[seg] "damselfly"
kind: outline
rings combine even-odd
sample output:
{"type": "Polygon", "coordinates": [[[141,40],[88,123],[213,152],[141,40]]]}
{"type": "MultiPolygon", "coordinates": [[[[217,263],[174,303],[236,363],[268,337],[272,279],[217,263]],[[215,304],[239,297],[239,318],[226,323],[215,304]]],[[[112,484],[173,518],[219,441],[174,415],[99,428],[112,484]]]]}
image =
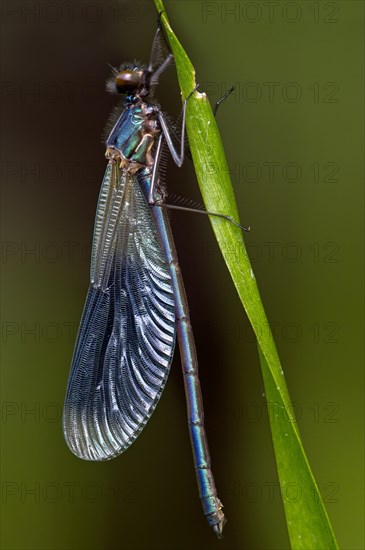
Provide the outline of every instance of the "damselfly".
{"type": "Polygon", "coordinates": [[[165,386],[173,356],[176,333],[179,343],[188,413],[188,423],[200,496],[207,519],[217,535],[221,536],[225,520],[210,465],[210,459],[203,419],[203,409],[197,359],[185,291],[166,209],[162,207],[166,194],[159,172],[162,147],[165,143],[175,163],[179,166],[183,163],[186,99],[183,106],[180,145],[175,147],[176,135],[153,96],[159,77],[172,60],[172,53],[161,59],[161,29],[159,24],[154,41],[148,68],[126,63],[114,72],[108,87],[125,96],[123,108],[106,141],[106,155],[108,162],[101,188],[96,216],[92,250],[90,284],[74,352],[64,408],[63,425],[66,442],[73,453],[82,459],[97,461],[112,459],[127,449],[140,433],[152,414],[165,386]]]}

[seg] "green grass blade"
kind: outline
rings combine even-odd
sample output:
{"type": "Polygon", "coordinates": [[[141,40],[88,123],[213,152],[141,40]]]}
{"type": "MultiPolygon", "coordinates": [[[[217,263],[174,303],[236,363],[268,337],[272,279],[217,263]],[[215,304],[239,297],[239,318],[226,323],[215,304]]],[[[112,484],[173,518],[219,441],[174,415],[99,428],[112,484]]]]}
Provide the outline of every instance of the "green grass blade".
{"type": "MultiPolygon", "coordinates": [[[[240,298],[257,338],[260,361],[264,381],[277,467],[282,494],[289,536],[292,548],[309,550],[330,549],[338,548],[335,537],[301,442],[298,428],[290,404],[290,399],[274,340],[270,330],[254,275],[245,247],[241,230],[226,220],[210,217],[215,236],[240,298]],[[294,487],[299,494],[289,493],[294,487]]],[[[238,221],[238,214],[226,160],[219,133],[208,99],[204,93],[195,92],[188,102],[186,126],[196,174],[207,211],[223,213],[238,221]]],[[[175,59],[179,83],[183,98],[187,97],[196,85],[194,69],[188,57],[170,26],[165,12],[162,16],[162,22],[175,59]]],[[[162,0],[154,0],[158,12],[165,11],[162,0]]]]}

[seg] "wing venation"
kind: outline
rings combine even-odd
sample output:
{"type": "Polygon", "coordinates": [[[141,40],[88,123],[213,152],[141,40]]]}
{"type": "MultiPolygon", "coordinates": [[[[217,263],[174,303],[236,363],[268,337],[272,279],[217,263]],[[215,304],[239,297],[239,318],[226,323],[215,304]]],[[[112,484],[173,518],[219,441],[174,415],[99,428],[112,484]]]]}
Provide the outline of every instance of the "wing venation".
{"type": "Polygon", "coordinates": [[[74,454],[86,460],[106,460],[114,457],[126,450],[139,434],[152,414],[164,388],[171,364],[175,342],[175,316],[172,286],[169,270],[150,210],[136,178],[125,173],[113,161],[107,167],[100,193],[95,224],[91,267],[90,284],[75,348],[65,402],[63,422],[66,442],[74,454]]]}

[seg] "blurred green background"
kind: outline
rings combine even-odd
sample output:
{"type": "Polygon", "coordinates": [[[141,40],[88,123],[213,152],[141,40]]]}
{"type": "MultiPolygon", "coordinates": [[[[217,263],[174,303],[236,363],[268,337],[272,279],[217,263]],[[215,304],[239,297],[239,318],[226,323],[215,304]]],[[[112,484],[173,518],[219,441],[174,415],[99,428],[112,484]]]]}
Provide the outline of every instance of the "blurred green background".
{"type": "MultiPolygon", "coordinates": [[[[110,463],[86,463],[75,458],[63,443],[61,413],[75,336],[87,288],[91,237],[97,198],[105,164],[101,133],[116,98],[103,92],[109,66],[132,59],[148,60],[157,17],[152,1],[124,2],[109,1],[37,2],[2,1],[2,225],[2,548],[7,550],[216,549],[227,550],[289,548],[277,478],[255,341],[205,217],[175,212],[172,221],[189,300],[198,351],[208,434],[217,486],[228,520],[223,541],[216,541],[203,516],[197,492],[187,428],[182,379],[178,351],[162,401],[142,435],[126,453],[110,463]]],[[[363,3],[358,1],[316,2],[209,2],[165,1],[171,23],[197,70],[197,80],[215,102],[232,83],[237,89],[218,114],[242,223],[253,227],[245,239],[279,351],[306,451],[342,549],[363,549],[363,277],[363,3]]],[[[180,170],[170,166],[168,182],[170,192],[200,200],[190,162],[180,170]]],[[[159,99],[164,109],[176,115],[180,107],[174,68],[161,81],[159,99]]]]}

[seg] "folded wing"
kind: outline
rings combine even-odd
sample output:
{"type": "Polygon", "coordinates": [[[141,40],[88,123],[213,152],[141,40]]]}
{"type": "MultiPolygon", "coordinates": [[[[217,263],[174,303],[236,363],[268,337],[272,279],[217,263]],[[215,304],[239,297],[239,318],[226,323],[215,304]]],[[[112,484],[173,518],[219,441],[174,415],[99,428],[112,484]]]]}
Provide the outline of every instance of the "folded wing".
{"type": "Polygon", "coordinates": [[[91,269],[91,280],[75,348],[64,408],[63,424],[66,442],[73,453],[86,460],[105,460],[113,458],[128,448],[142,430],[156,406],[166,382],[172,359],[175,341],[175,318],[173,294],[169,270],[148,205],[136,178],[121,170],[115,161],[111,161],[107,166],[100,194],[95,224],[91,269]]]}

